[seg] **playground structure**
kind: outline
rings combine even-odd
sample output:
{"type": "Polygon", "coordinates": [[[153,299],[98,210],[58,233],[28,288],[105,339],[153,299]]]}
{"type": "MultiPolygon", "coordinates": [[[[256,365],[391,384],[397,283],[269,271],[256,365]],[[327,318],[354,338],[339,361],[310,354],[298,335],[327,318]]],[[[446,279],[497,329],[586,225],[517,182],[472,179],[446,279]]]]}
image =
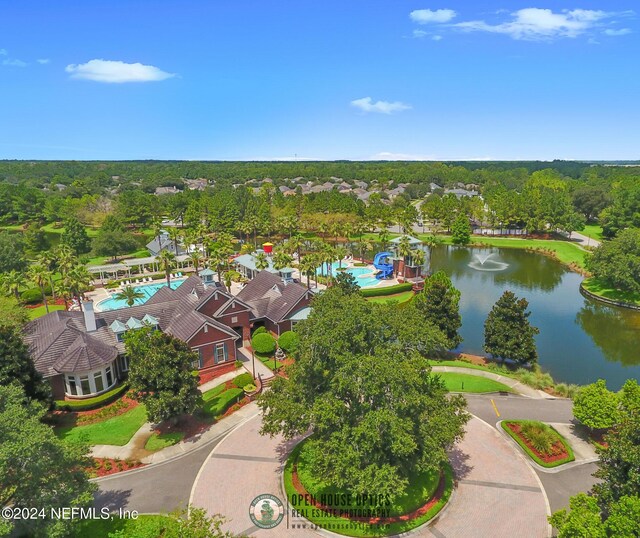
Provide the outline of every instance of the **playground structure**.
{"type": "Polygon", "coordinates": [[[373,262],[374,267],[379,271],[376,275],[376,279],[380,280],[390,278],[393,276],[394,271],[394,267],[393,263],[388,260],[393,254],[387,251],[376,253],[373,262]]]}

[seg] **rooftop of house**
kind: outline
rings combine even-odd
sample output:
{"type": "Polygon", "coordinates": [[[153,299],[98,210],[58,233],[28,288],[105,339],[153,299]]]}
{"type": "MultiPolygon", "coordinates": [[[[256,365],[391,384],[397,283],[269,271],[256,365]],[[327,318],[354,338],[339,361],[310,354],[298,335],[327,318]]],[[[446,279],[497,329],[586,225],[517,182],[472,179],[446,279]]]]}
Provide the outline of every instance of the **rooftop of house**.
{"type": "MultiPolygon", "coordinates": [[[[256,263],[257,259],[255,255],[251,254],[246,254],[236,257],[233,261],[234,263],[246,268],[252,271],[257,271],[256,263]]],[[[272,273],[293,273],[293,268],[287,267],[279,269],[275,269],[273,263],[273,258],[270,256],[266,256],[269,266],[265,270],[272,273]]]]}

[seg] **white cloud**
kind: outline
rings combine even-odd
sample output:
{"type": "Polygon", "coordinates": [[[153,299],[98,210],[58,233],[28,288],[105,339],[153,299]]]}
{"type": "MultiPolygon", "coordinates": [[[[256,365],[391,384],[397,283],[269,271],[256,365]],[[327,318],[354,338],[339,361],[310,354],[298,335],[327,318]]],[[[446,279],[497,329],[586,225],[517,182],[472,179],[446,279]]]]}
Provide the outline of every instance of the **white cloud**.
{"type": "Polygon", "coordinates": [[[2,61],[2,65],[6,66],[21,67],[25,67],[29,64],[21,60],[17,59],[9,59],[9,58],[2,61]]]}
{"type": "Polygon", "coordinates": [[[8,53],[6,49],[0,49],[0,56],[4,56],[8,55],[8,53]]]}
{"type": "Polygon", "coordinates": [[[46,58],[42,58],[44,59],[37,59],[36,61],[37,63],[42,65],[50,63],[50,59],[46,58]]]}
{"type": "Polygon", "coordinates": [[[371,112],[387,114],[390,114],[394,112],[398,112],[410,109],[411,106],[398,101],[394,102],[380,101],[373,102],[372,97],[365,97],[351,101],[351,105],[366,113],[371,112]]]}
{"type": "Polygon", "coordinates": [[[518,40],[547,40],[555,38],[574,38],[587,32],[602,23],[602,21],[617,14],[598,10],[586,10],[582,9],[566,10],[556,13],[549,9],[531,8],[523,8],[511,14],[512,20],[498,24],[490,24],[481,20],[463,22],[455,24],[455,27],[465,31],[480,31],[504,34],[518,40]]]}
{"type": "Polygon", "coordinates": [[[430,38],[434,41],[439,41],[443,39],[444,38],[440,35],[434,35],[430,38]]]}
{"type": "Polygon", "coordinates": [[[632,30],[628,28],[623,28],[621,29],[605,29],[603,33],[608,36],[621,36],[626,35],[632,33],[632,30]]]}
{"type": "Polygon", "coordinates": [[[422,9],[418,10],[415,10],[410,13],[410,18],[415,22],[419,24],[444,23],[451,21],[452,19],[456,17],[456,11],[449,9],[439,9],[437,10],[422,9]]]}
{"type": "Polygon", "coordinates": [[[414,30],[413,31],[413,37],[419,39],[423,38],[428,35],[428,32],[427,32],[423,30],[416,29],[414,30]]]}
{"type": "Polygon", "coordinates": [[[79,79],[83,79],[107,83],[147,82],[154,81],[161,81],[175,76],[175,74],[167,73],[156,67],[139,63],[127,63],[120,61],[114,61],[99,59],[94,59],[84,64],[74,64],[68,65],[64,70],[70,74],[72,78],[79,79]]]}

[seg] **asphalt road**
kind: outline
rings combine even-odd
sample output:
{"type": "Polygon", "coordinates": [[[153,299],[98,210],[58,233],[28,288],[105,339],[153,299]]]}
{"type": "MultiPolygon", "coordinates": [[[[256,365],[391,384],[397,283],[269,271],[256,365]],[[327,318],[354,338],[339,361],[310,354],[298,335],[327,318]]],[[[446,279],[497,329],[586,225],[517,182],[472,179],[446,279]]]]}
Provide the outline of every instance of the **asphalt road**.
{"type": "MultiPolygon", "coordinates": [[[[179,458],[127,473],[115,475],[98,480],[99,490],[96,496],[96,506],[107,506],[113,509],[125,508],[143,513],[155,513],[168,512],[187,505],[196,476],[206,458],[222,438],[218,438],[204,446],[179,458]]],[[[572,422],[571,401],[560,399],[537,400],[511,395],[480,395],[466,394],[469,411],[492,426],[502,419],[531,419],[549,422],[572,422]]],[[[596,480],[591,475],[597,467],[595,463],[581,465],[556,473],[536,472],[545,488],[552,512],[567,506],[569,497],[581,491],[588,491],[596,480]]]]}
{"type": "MultiPolygon", "coordinates": [[[[469,411],[489,424],[495,427],[498,421],[508,419],[528,419],[559,423],[569,423],[574,422],[571,400],[561,399],[534,400],[514,395],[494,395],[490,396],[466,394],[469,411]]],[[[586,463],[560,472],[551,473],[535,470],[545,489],[552,513],[568,506],[569,497],[581,492],[587,492],[597,480],[592,475],[598,467],[596,463],[586,463]]]]}
{"type": "Polygon", "coordinates": [[[165,513],[187,506],[192,486],[203,463],[209,454],[224,437],[220,437],[201,447],[178,458],[126,473],[120,473],[98,480],[99,490],[96,495],[96,506],[101,507],[106,506],[113,510],[120,508],[124,508],[142,513],[165,513]]]}

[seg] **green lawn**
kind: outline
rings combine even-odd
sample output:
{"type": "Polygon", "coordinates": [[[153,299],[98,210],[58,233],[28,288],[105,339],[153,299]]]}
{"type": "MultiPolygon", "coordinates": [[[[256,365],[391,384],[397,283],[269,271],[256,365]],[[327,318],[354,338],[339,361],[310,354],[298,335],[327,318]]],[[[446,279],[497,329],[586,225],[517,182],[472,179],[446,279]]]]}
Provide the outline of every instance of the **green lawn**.
{"type": "Polygon", "coordinates": [[[69,426],[57,428],[55,430],[56,435],[65,442],[72,443],[86,443],[90,445],[104,444],[122,446],[126,444],[140,427],[147,421],[146,410],[144,405],[140,404],[131,410],[105,421],[85,426],[69,426]]]}
{"type": "Polygon", "coordinates": [[[105,520],[98,519],[86,520],[81,521],[74,529],[73,535],[77,538],[86,538],[107,537],[110,533],[114,533],[118,531],[123,531],[125,536],[136,537],[140,538],[161,536],[165,535],[167,529],[175,529],[175,525],[174,520],[166,516],[158,515],[139,515],[137,519],[121,519],[117,517],[105,520]]]}
{"type": "Polygon", "coordinates": [[[203,394],[203,399],[204,403],[200,411],[203,414],[211,418],[215,418],[221,415],[230,407],[241,399],[244,395],[243,389],[237,388],[225,389],[224,384],[218,386],[203,394]]]}
{"type": "Polygon", "coordinates": [[[588,253],[575,244],[567,241],[555,240],[508,238],[497,238],[482,236],[483,237],[473,238],[477,243],[492,246],[504,248],[510,248],[533,249],[540,248],[553,251],[560,262],[567,264],[575,264],[584,269],[585,255],[588,253]]]}
{"type": "MultiPolygon", "coordinates": [[[[384,525],[369,525],[365,523],[360,523],[352,528],[336,528],[336,523],[347,524],[349,519],[333,516],[316,508],[304,500],[300,502],[292,502],[293,496],[298,494],[292,483],[293,462],[297,460],[298,475],[308,493],[316,497],[322,494],[335,494],[348,493],[333,486],[320,478],[313,476],[309,471],[304,448],[304,442],[296,447],[286,463],[284,474],[284,485],[288,500],[303,516],[322,527],[328,528],[340,534],[359,537],[370,536],[383,536],[394,535],[411,529],[423,524],[437,514],[449,499],[453,485],[453,480],[451,467],[447,465],[444,470],[445,490],[442,499],[437,503],[424,515],[409,521],[384,525]]],[[[408,513],[423,505],[433,496],[437,488],[439,480],[439,474],[431,471],[412,475],[409,485],[403,495],[399,496],[389,508],[391,517],[408,513]]],[[[347,509],[369,509],[375,507],[365,504],[357,504],[354,496],[353,505],[336,505],[336,510],[347,509]]]]}
{"type": "Polygon", "coordinates": [[[611,300],[624,302],[640,306],[640,293],[625,292],[614,288],[600,280],[593,277],[584,280],[581,285],[588,291],[594,294],[611,300]]]}
{"type": "Polygon", "coordinates": [[[155,433],[148,439],[145,445],[145,449],[152,452],[160,450],[167,447],[172,446],[180,442],[184,438],[185,434],[184,432],[170,432],[161,434],[155,433]]]}
{"type": "Polygon", "coordinates": [[[372,297],[367,298],[368,301],[375,303],[386,303],[393,302],[404,303],[410,301],[414,295],[414,291],[408,291],[388,296],[372,297]]]}
{"type": "Polygon", "coordinates": [[[429,360],[430,366],[449,366],[480,370],[490,372],[509,377],[516,377],[514,373],[507,370],[507,368],[496,365],[492,368],[485,366],[475,364],[460,360],[429,360]]]}
{"type": "Polygon", "coordinates": [[[443,379],[448,390],[454,392],[486,393],[489,392],[513,392],[509,387],[495,380],[469,374],[443,372],[436,373],[443,379]]]}
{"type": "MultiPolygon", "coordinates": [[[[44,305],[38,307],[25,309],[30,320],[32,320],[43,316],[47,313],[44,305]]],[[[49,305],[49,311],[52,312],[58,310],[63,310],[65,309],[64,305],[49,305]]]]}
{"type": "Polygon", "coordinates": [[[580,231],[579,233],[599,241],[603,240],[602,231],[602,227],[599,225],[586,225],[584,230],[580,231]]]}

